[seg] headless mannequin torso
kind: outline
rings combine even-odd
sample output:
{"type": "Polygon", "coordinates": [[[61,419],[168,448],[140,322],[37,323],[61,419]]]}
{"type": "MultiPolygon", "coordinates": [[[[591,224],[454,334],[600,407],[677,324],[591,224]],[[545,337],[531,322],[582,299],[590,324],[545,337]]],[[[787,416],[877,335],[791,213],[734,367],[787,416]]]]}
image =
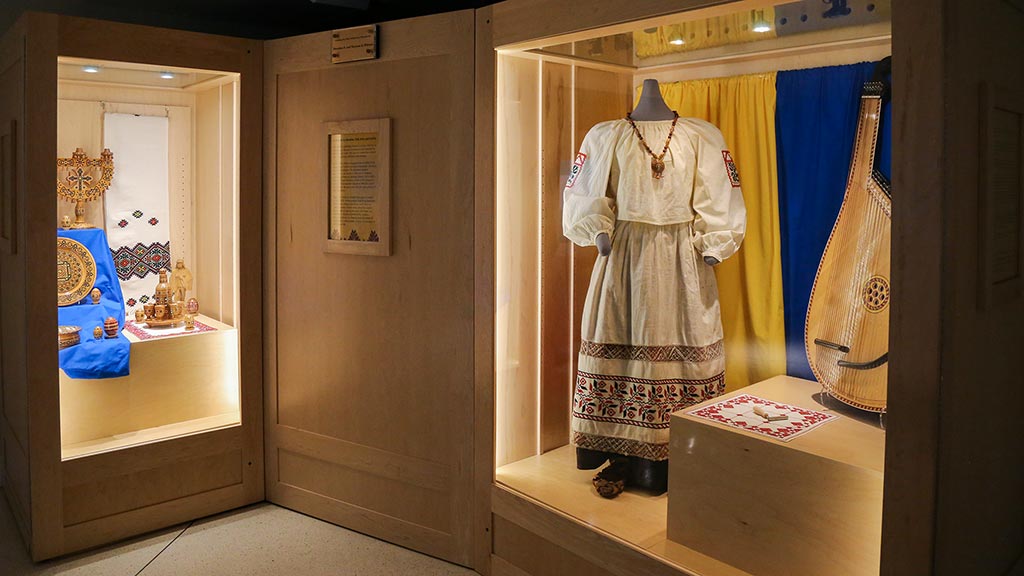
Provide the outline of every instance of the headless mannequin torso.
{"type": "MultiPolygon", "coordinates": [[[[671,120],[675,118],[675,112],[668,107],[661,95],[658,81],[654,79],[646,79],[643,83],[641,94],[637,105],[630,115],[633,120],[642,121],[660,121],[671,120]]],[[[594,241],[601,256],[607,256],[611,251],[611,240],[607,234],[601,232],[594,241]]],[[[713,266],[719,263],[717,259],[706,255],[703,260],[709,265],[713,266]]]]}

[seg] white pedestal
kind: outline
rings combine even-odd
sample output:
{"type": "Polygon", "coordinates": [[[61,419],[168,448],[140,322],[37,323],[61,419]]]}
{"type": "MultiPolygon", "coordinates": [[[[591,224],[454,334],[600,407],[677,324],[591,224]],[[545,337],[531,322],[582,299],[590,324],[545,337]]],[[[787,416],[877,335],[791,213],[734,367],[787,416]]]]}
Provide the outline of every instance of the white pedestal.
{"type": "MultiPolygon", "coordinates": [[[[763,576],[841,574],[849,576],[878,574],[880,557],[884,432],[869,415],[862,419],[843,415],[786,442],[687,415],[692,408],[673,414],[671,422],[668,539],[747,571],[763,576]]],[[[827,411],[811,397],[820,392],[819,384],[781,375],[700,405],[706,405],[744,393],[812,410],[827,411]]]]}
{"type": "MultiPolygon", "coordinates": [[[[79,380],[60,372],[60,393],[62,457],[66,459],[169,438],[239,423],[239,377],[238,332],[235,328],[201,315],[196,319],[218,330],[141,341],[129,332],[123,332],[131,342],[130,375],[122,378],[79,380]]],[[[81,337],[92,338],[91,331],[81,337]]]]}

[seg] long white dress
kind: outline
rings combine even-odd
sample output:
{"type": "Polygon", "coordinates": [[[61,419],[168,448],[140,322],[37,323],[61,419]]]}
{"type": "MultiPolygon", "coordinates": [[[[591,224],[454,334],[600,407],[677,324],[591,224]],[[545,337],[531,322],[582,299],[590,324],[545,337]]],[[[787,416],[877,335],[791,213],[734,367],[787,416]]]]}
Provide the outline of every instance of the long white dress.
{"type": "MultiPolygon", "coordinates": [[[[662,180],[652,178],[651,159],[625,119],[596,124],[585,137],[564,190],[563,227],[564,235],[579,246],[593,246],[599,233],[608,233],[613,243],[609,257],[597,257],[582,317],[580,353],[575,381],[572,418],[573,443],[576,447],[657,461],[668,459],[669,416],[673,412],[721,394],[725,388],[723,337],[715,276],[704,255],[723,261],[738,250],[745,233],[746,213],[736,167],[718,128],[699,119],[680,118],[664,160],[666,165],[662,180]]],[[[652,150],[663,149],[672,121],[636,121],[639,130],[652,150]]]]}

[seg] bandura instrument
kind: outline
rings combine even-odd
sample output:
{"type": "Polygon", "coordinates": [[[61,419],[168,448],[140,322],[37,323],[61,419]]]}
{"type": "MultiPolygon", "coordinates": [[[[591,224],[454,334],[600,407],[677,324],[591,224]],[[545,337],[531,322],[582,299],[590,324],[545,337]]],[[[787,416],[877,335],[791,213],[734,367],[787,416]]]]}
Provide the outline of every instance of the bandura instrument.
{"type": "Polygon", "coordinates": [[[844,200],[820,262],[811,295],[806,319],[805,346],[812,371],[827,393],[843,402],[864,410],[883,413],[886,409],[890,287],[891,190],[887,179],[874,168],[874,161],[885,85],[880,82],[867,82],[862,89],[857,133],[844,200]]]}

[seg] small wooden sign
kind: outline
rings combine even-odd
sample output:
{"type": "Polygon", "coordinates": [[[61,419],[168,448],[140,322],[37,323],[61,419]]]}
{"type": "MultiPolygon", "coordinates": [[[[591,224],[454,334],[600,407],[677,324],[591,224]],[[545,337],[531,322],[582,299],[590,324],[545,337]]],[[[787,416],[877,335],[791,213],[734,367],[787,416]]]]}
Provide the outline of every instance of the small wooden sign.
{"type": "Polygon", "coordinates": [[[332,63],[336,64],[355,61],[377,59],[377,47],[378,29],[377,25],[369,25],[336,30],[332,31],[332,45],[331,49],[332,63]]]}

